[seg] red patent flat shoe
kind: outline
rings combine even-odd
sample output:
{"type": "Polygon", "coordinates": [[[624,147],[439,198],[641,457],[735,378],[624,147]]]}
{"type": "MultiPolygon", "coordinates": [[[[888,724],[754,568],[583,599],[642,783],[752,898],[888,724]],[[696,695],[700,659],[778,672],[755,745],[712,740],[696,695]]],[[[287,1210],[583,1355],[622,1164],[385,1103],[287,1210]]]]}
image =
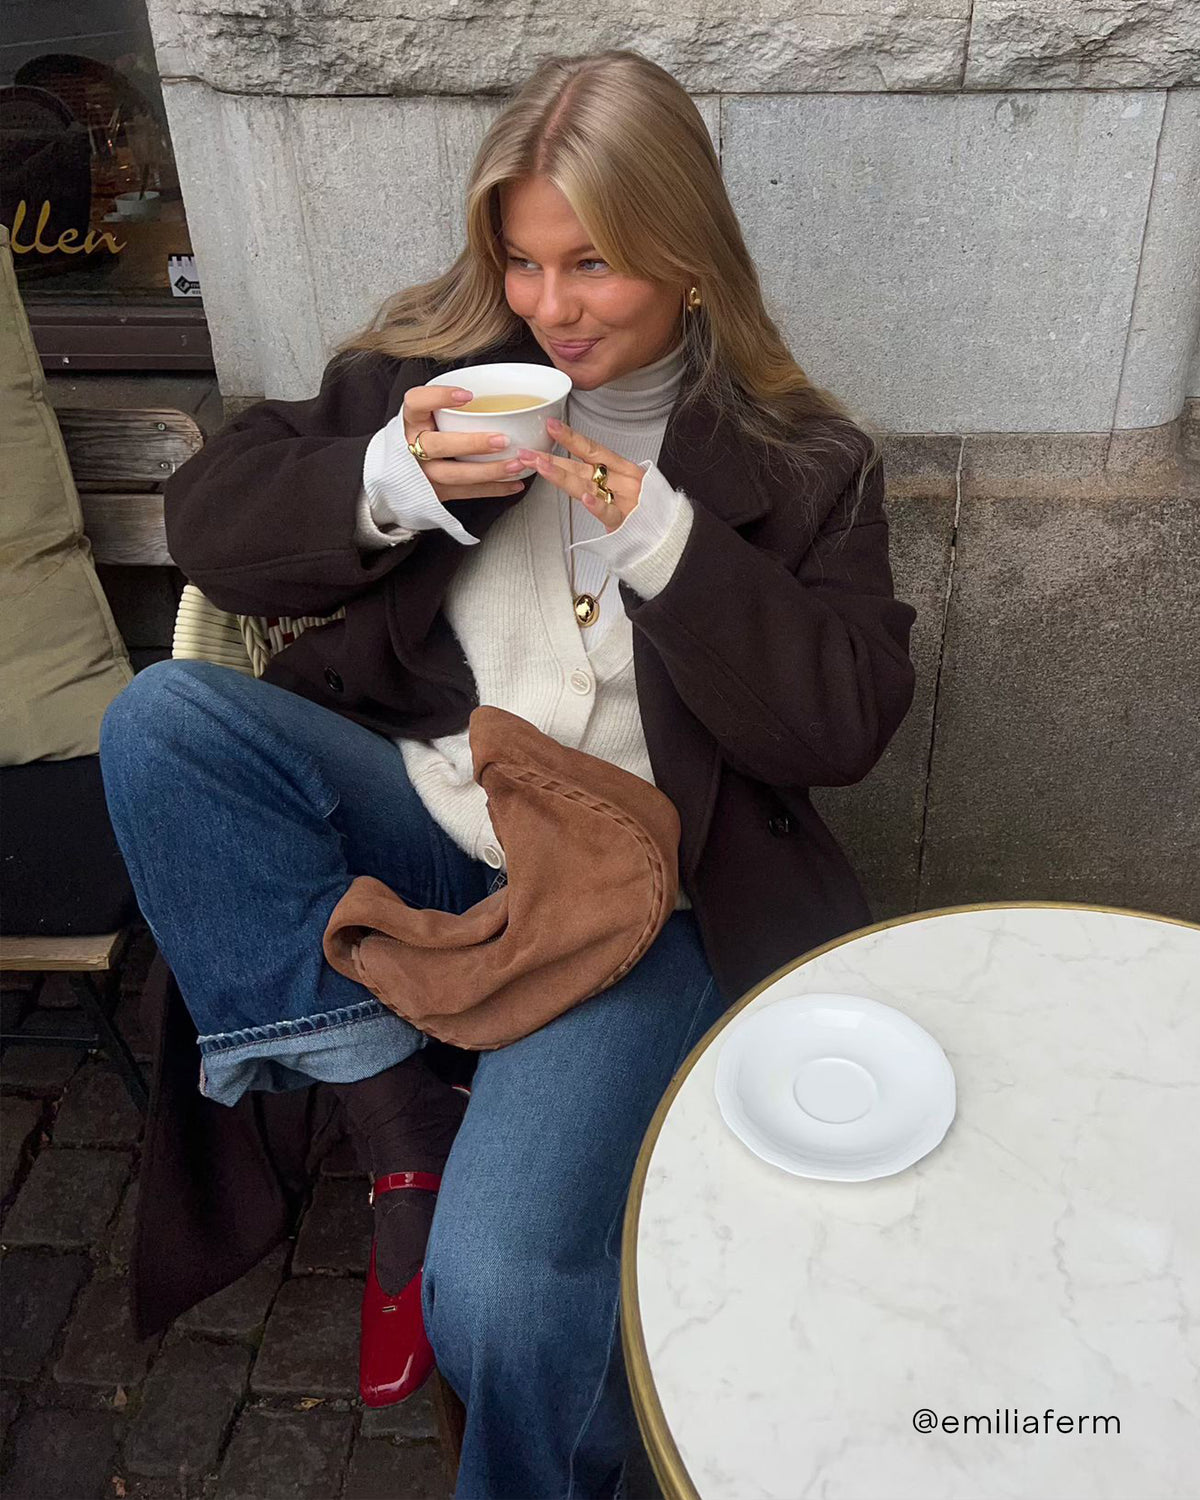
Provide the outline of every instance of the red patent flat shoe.
{"type": "MultiPolygon", "coordinates": [[[[387,1294],[379,1282],[376,1269],[376,1244],[373,1236],[369,1268],[364,1287],[361,1310],[359,1389],[365,1406],[384,1407],[406,1399],[423,1385],[436,1363],[424,1327],[421,1297],[423,1266],[396,1296],[387,1294]]],[[[407,1189],[439,1190],[442,1179],[440,1174],[412,1171],[386,1174],[374,1179],[370,1194],[371,1204],[381,1193],[407,1189]]],[[[456,1084],[455,1088],[469,1097],[470,1089],[456,1084]]]]}
{"type": "MultiPolygon", "coordinates": [[[[422,1269],[417,1272],[397,1295],[386,1294],[376,1273],[376,1245],[373,1237],[368,1275],[364,1287],[361,1309],[359,1388],[363,1402],[372,1408],[391,1405],[407,1398],[423,1384],[433,1369],[434,1356],[425,1331],[421,1303],[422,1269]]],[[[440,1174],[415,1172],[385,1174],[373,1180],[371,1202],[381,1193],[403,1189],[424,1189],[436,1192],[442,1180],[440,1174]]]]}

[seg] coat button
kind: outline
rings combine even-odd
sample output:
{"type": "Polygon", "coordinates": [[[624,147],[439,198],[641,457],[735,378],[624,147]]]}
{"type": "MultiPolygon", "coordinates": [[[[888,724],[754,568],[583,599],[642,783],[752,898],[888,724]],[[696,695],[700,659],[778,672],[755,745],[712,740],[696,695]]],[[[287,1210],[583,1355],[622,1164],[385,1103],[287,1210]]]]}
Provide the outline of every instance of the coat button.
{"type": "Polygon", "coordinates": [[[324,672],[324,678],[329,688],[336,693],[341,693],[345,690],[343,682],[337,671],[331,667],[327,667],[324,672]]]}
{"type": "Polygon", "coordinates": [[[793,833],[794,825],[790,816],[786,814],[779,814],[771,817],[768,822],[769,831],[779,838],[793,833]]]}
{"type": "Polygon", "coordinates": [[[483,857],[486,863],[491,867],[498,870],[503,865],[503,857],[502,852],[495,844],[488,844],[483,851],[483,857]]]}

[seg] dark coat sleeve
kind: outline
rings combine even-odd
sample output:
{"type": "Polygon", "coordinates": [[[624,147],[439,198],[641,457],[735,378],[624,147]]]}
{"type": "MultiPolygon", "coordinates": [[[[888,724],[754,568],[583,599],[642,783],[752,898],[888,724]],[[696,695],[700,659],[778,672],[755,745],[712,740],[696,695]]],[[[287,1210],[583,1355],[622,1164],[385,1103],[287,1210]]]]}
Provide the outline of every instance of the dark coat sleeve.
{"type": "Polygon", "coordinates": [[[882,462],[868,473],[860,505],[854,505],[862,455],[830,476],[826,496],[808,497],[811,541],[793,567],[698,504],[685,548],[667,586],[632,612],[633,624],[651,639],[683,701],[715,738],[733,769],[772,786],[846,785],[862,779],[876,763],[911,705],[915,677],[907,645],[916,610],[895,598],[890,564],[882,462]]]}
{"type": "Polygon", "coordinates": [[[353,539],[367,445],[373,435],[401,406],[405,389],[428,380],[421,361],[394,361],[369,354],[349,361],[336,359],[326,368],[318,396],[304,401],[269,400],[257,404],[229,423],[167,482],[164,496],[167,545],[179,569],[219,608],[242,614],[329,614],[401,564],[420,544],[420,537],[372,553],[362,552],[353,539]]]}

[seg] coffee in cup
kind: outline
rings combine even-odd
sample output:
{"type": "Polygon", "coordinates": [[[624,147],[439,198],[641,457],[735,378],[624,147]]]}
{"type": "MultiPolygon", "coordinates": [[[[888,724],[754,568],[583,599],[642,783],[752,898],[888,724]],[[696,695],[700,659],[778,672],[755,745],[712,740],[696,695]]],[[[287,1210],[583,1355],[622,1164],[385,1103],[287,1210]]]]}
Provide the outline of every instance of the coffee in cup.
{"type": "Polygon", "coordinates": [[[471,401],[455,407],[455,411],[492,413],[514,411],[528,409],[542,404],[543,398],[536,395],[517,394],[513,395],[499,395],[477,396],[471,401]]]}
{"type": "MultiPolygon", "coordinates": [[[[434,418],[440,431],[502,432],[511,439],[504,451],[460,456],[461,461],[488,463],[515,459],[519,447],[548,454],[555,443],[546,429],[546,419],[565,420],[567,399],[573,384],[569,376],[552,365],[512,362],[461,367],[439,375],[437,384],[464,388],[472,392],[472,400],[460,406],[435,409],[434,418]]],[[[536,471],[530,466],[511,477],[515,479],[527,477],[536,471]]]]}

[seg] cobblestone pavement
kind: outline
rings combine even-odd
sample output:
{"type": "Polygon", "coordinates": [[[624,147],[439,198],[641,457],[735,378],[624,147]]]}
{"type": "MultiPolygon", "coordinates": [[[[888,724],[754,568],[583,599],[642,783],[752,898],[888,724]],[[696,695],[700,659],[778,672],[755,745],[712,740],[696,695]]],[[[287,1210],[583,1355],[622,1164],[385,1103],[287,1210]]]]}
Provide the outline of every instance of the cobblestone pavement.
{"type": "MultiPolygon", "coordinates": [[[[356,1398],[358,1305],[371,1232],[366,1188],[347,1149],[335,1149],[326,1163],[296,1237],[235,1285],[195,1308],[158,1337],[138,1342],[129,1323],[127,1271],[137,1184],[139,1120],[119,1078],[97,1057],[66,1049],[9,1046],[0,1062],[0,1226],[3,1325],[0,1488],[6,1500],[424,1500],[444,1500],[452,1487],[437,1439],[429,1386],[391,1410],[366,1411],[356,1398]]],[[[124,972],[121,1023],[136,1054],[145,1055],[136,1015],[136,994],[154,950],[144,934],[124,972]]],[[[66,985],[52,979],[41,996],[43,1006],[71,1004],[66,985]]],[[[2,994],[6,1012],[21,1011],[29,996],[18,988],[2,994]]]]}

